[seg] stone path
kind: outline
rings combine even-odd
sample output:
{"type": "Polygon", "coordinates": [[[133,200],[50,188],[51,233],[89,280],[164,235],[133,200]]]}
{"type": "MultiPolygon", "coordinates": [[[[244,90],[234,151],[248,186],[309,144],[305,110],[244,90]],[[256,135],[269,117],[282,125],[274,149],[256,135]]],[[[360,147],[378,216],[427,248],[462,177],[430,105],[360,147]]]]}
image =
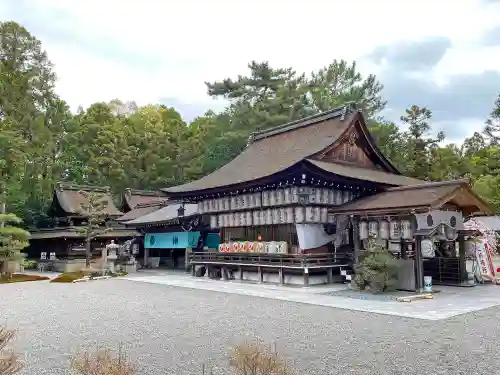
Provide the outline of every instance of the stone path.
{"type": "Polygon", "coordinates": [[[149,275],[147,271],[121,278],[126,280],[179,287],[265,298],[343,309],[428,320],[439,320],[500,305],[500,287],[493,285],[483,285],[472,288],[444,287],[437,287],[442,292],[436,294],[433,300],[421,300],[405,303],[389,300],[382,301],[350,298],[328,295],[328,293],[344,290],[348,287],[342,284],[305,288],[263,284],[251,284],[238,281],[221,281],[204,278],[194,278],[189,275],[176,272],[162,274],[158,271],[149,275]]]}

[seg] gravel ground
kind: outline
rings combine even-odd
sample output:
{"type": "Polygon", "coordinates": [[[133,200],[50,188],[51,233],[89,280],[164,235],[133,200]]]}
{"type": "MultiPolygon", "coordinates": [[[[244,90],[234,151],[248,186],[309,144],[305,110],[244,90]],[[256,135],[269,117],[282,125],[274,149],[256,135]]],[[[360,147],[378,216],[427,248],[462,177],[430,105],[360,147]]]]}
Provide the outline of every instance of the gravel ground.
{"type": "Polygon", "coordinates": [[[498,310],[495,308],[442,321],[425,321],[335,309],[267,299],[120,280],[109,280],[75,284],[51,284],[46,282],[0,285],[0,321],[19,329],[16,345],[23,352],[28,365],[22,374],[37,375],[69,374],[68,363],[72,354],[82,350],[105,346],[117,347],[119,342],[123,342],[131,357],[138,360],[142,374],[152,375],[175,374],[201,374],[202,362],[217,374],[224,363],[230,346],[249,339],[259,339],[267,343],[276,343],[278,350],[294,362],[297,368],[308,374],[448,374],[495,374],[500,366],[498,310]]]}

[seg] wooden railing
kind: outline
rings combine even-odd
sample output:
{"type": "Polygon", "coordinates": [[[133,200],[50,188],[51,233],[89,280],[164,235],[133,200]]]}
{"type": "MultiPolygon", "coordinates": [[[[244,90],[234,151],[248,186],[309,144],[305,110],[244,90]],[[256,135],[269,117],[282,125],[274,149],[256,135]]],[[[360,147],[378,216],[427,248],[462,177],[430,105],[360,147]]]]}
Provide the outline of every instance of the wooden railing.
{"type": "Polygon", "coordinates": [[[341,266],[347,266],[351,264],[351,260],[344,254],[324,253],[326,254],[306,254],[302,255],[290,254],[271,254],[249,253],[204,252],[199,252],[189,254],[189,263],[195,265],[223,265],[246,266],[277,267],[275,268],[295,268],[299,269],[308,268],[329,268],[341,266]]]}

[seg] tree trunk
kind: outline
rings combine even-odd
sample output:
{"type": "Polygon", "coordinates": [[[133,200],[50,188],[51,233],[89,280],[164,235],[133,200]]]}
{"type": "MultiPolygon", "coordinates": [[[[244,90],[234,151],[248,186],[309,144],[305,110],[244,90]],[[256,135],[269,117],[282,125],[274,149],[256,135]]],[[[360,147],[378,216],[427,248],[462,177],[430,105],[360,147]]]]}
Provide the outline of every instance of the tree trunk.
{"type": "Polygon", "coordinates": [[[91,255],[92,257],[91,248],[91,239],[87,239],[86,242],[86,263],[85,268],[88,269],[90,268],[91,262],[91,255]]]}

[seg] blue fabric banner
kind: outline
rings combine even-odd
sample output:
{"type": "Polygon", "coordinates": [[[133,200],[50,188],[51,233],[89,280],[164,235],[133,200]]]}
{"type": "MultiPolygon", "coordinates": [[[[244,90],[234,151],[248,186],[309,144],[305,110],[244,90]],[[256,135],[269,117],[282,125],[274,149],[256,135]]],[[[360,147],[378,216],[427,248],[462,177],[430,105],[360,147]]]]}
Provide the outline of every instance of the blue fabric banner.
{"type": "Polygon", "coordinates": [[[149,233],[145,235],[144,242],[144,248],[160,248],[164,249],[183,248],[194,248],[197,246],[200,232],[175,232],[171,233],[149,233]]]}

